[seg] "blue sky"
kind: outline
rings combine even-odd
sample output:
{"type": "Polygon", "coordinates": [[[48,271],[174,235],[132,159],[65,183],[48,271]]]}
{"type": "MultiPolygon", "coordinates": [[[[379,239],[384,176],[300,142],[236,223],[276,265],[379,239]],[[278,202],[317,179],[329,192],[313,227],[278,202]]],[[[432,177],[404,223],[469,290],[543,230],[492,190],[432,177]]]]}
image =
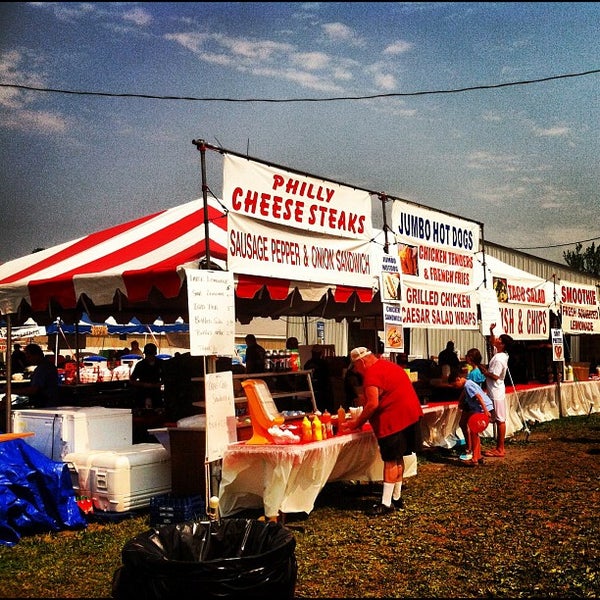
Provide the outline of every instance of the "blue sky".
{"type": "MultiPolygon", "coordinates": [[[[454,90],[587,72],[600,68],[600,3],[317,3],[22,3],[1,4],[0,75],[1,262],[147,214],[201,197],[200,155],[191,140],[197,139],[315,175],[398,197],[484,223],[484,239],[557,261],[578,241],[599,240],[600,73],[530,84],[461,92],[314,102],[261,102],[256,99],[315,99],[454,90]],[[220,99],[199,101],[52,93],[6,86],[122,94],[220,99]]],[[[218,153],[207,153],[208,186],[218,196],[222,185],[222,165],[218,153]]]]}

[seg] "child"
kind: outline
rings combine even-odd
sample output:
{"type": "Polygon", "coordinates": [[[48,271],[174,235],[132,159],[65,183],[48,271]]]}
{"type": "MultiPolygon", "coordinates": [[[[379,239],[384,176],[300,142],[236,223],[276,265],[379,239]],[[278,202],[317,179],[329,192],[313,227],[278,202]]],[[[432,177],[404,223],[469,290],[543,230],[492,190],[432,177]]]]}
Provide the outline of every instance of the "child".
{"type": "Polygon", "coordinates": [[[466,440],[472,454],[471,458],[466,460],[465,463],[471,466],[476,466],[483,462],[479,433],[473,432],[466,424],[468,420],[473,414],[482,413],[491,419],[490,413],[493,412],[493,404],[490,398],[482,389],[479,385],[456,372],[452,372],[449,378],[449,383],[462,390],[459,399],[459,406],[462,406],[463,416],[465,419],[465,428],[467,432],[466,440]]]}
{"type": "MultiPolygon", "coordinates": [[[[473,381],[480,386],[482,390],[485,390],[485,385],[486,379],[480,369],[482,361],[481,353],[478,348],[470,348],[465,355],[465,359],[470,369],[466,377],[469,380],[473,381]]],[[[465,439],[466,445],[465,453],[460,456],[461,460],[470,460],[472,457],[472,452],[468,438],[467,421],[470,415],[467,411],[463,410],[460,419],[459,426],[465,439]]],[[[462,407],[459,403],[459,408],[463,408],[462,407]]]]}

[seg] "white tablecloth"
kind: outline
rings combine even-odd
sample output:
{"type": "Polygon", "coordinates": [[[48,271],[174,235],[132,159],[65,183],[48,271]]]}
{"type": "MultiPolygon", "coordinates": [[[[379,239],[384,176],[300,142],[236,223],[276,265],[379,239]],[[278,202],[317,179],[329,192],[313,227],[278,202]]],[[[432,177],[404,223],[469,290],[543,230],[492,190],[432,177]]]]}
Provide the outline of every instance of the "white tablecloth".
{"type": "Polygon", "coordinates": [[[600,380],[589,380],[574,382],[562,382],[559,387],[557,384],[514,392],[512,386],[507,387],[507,407],[509,415],[507,419],[507,436],[522,429],[523,420],[542,422],[548,421],[563,417],[587,415],[593,412],[600,412],[600,380]]]}
{"type": "MultiPolygon", "coordinates": [[[[562,417],[578,416],[600,411],[600,380],[589,380],[574,382],[564,382],[559,385],[546,385],[515,391],[512,386],[507,386],[507,404],[506,437],[510,437],[523,430],[525,422],[544,422],[562,417]]],[[[435,404],[424,407],[424,415],[422,431],[424,446],[452,448],[463,437],[458,427],[460,416],[456,401],[442,404],[435,404]]],[[[492,423],[481,435],[487,438],[494,437],[494,428],[492,423]]]]}
{"type": "MultiPolygon", "coordinates": [[[[375,435],[370,430],[338,436],[322,441],[303,444],[281,445],[250,445],[239,443],[230,445],[224,453],[219,494],[219,505],[222,516],[228,516],[247,508],[264,508],[265,515],[270,518],[277,517],[281,513],[311,512],[318,495],[328,481],[345,480],[382,481],[383,467],[375,435]]],[[[405,477],[416,475],[416,456],[407,457],[405,477]]]]}
{"type": "Polygon", "coordinates": [[[435,403],[423,406],[423,410],[424,414],[421,428],[423,444],[426,447],[436,447],[453,448],[463,436],[458,428],[461,412],[458,408],[458,401],[453,402],[435,403]]]}

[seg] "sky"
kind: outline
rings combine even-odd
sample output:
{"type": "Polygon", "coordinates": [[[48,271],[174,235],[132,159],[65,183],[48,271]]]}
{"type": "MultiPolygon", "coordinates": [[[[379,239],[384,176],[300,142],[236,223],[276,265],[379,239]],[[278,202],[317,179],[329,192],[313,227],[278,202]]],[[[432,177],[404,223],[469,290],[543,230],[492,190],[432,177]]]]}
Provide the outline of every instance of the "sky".
{"type": "MultiPolygon", "coordinates": [[[[0,263],[127,221],[202,197],[200,153],[192,142],[198,140],[319,177],[386,194],[483,223],[483,239],[564,264],[562,252],[600,242],[600,72],[584,73],[600,69],[600,3],[479,2],[139,3],[6,3],[0,5],[0,263]]],[[[209,150],[205,165],[209,190],[219,197],[222,187],[222,158],[209,150]]],[[[380,203],[375,199],[373,227],[382,227],[380,203]]]]}

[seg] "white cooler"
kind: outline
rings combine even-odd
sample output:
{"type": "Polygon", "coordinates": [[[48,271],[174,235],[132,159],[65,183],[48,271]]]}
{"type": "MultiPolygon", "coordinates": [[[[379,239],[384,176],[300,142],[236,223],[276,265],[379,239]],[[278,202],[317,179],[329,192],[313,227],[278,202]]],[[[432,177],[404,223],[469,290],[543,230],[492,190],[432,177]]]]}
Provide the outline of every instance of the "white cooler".
{"type": "Polygon", "coordinates": [[[95,510],[115,512],[122,512],[150,506],[151,497],[171,492],[171,461],[169,452],[159,443],[140,443],[116,450],[93,450],[88,452],[67,454],[63,459],[68,466],[76,495],[85,496],[92,500],[95,510]]]}
{"type": "Polygon", "coordinates": [[[132,414],[130,409],[122,409],[99,407],[74,407],[65,406],[53,408],[13,410],[12,415],[13,433],[33,432],[34,436],[29,437],[24,440],[52,460],[61,461],[66,454],[73,452],[82,452],[93,450],[115,449],[130,446],[133,442],[132,414]]]}

